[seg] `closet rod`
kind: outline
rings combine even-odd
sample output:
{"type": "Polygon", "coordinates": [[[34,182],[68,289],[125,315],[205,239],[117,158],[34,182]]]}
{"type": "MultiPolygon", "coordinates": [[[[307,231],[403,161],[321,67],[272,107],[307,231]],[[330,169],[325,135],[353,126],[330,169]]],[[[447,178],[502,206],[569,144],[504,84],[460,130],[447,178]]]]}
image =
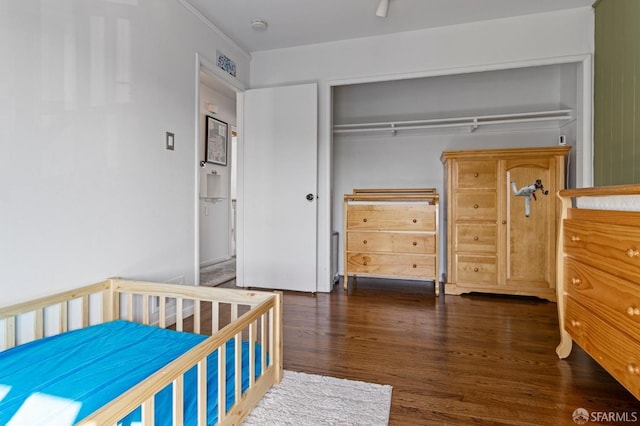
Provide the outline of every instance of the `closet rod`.
{"type": "Polygon", "coordinates": [[[415,120],[365,123],[353,124],[342,124],[334,126],[334,133],[344,133],[367,132],[409,130],[434,128],[455,127],[471,127],[473,130],[479,126],[483,125],[504,124],[512,124],[543,121],[568,120],[572,119],[570,108],[565,110],[543,111],[538,112],[491,115],[468,117],[445,118],[441,119],[415,120]]]}

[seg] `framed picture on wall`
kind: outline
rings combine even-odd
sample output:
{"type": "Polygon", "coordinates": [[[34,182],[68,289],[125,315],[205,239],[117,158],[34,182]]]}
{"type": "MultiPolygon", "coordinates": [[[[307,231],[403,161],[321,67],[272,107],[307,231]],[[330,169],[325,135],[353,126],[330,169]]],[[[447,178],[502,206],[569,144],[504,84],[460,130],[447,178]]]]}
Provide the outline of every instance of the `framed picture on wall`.
{"type": "Polygon", "coordinates": [[[215,164],[226,166],[227,164],[228,132],[228,124],[210,116],[206,116],[205,147],[205,162],[215,164]]]}

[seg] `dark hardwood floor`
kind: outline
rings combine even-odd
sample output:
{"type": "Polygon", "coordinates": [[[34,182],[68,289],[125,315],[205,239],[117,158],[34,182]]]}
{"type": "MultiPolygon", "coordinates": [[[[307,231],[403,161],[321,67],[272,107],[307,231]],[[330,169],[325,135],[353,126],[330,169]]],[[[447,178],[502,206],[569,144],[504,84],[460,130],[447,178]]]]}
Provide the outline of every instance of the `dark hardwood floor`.
{"type": "Polygon", "coordinates": [[[594,412],[635,413],[640,421],[640,403],[576,345],[569,358],[560,361],[554,352],[559,339],[556,304],[534,298],[480,295],[435,297],[432,284],[359,278],[357,289],[348,296],[339,283],[331,293],[308,294],[284,292],[284,369],[390,385],[393,386],[390,425],[474,424],[573,425],[572,413],[579,407],[594,412]]]}
{"type": "MultiPolygon", "coordinates": [[[[600,421],[587,424],[621,424],[640,423],[640,402],[616,381],[576,344],[567,360],[560,360],[554,351],[559,339],[556,304],[535,298],[490,295],[434,296],[433,283],[359,278],[357,288],[348,295],[339,282],[330,293],[309,293],[284,292],[284,369],[389,385],[393,386],[389,425],[457,425],[480,424],[503,425],[575,425],[572,415],[576,409],[583,408],[600,421]],[[638,420],[633,422],[603,420],[616,417],[620,420],[638,420]]],[[[211,323],[205,307],[202,318],[205,329],[211,323]]],[[[235,288],[235,280],[221,286],[235,288]]]]}

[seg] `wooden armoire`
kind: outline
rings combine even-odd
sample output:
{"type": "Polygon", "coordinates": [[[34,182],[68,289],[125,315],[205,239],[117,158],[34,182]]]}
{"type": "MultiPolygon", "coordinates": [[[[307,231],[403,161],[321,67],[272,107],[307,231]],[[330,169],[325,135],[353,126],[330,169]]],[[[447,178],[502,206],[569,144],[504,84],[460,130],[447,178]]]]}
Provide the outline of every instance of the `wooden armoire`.
{"type": "Polygon", "coordinates": [[[457,151],[444,151],[440,157],[445,167],[445,198],[443,202],[447,224],[446,271],[445,295],[475,292],[535,296],[553,301],[556,300],[555,280],[556,270],[557,233],[560,208],[557,191],[564,188],[566,159],[570,146],[457,151]],[[538,179],[543,188],[534,188],[538,179]]]}

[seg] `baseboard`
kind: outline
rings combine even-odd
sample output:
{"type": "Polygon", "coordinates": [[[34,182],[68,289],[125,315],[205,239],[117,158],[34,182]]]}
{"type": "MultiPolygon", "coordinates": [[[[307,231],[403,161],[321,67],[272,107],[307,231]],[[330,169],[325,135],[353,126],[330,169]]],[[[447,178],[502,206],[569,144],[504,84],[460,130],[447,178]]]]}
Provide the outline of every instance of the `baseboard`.
{"type": "Polygon", "coordinates": [[[221,258],[213,259],[202,262],[200,262],[200,268],[206,267],[209,266],[226,261],[230,260],[234,257],[223,257],[221,258]]]}

